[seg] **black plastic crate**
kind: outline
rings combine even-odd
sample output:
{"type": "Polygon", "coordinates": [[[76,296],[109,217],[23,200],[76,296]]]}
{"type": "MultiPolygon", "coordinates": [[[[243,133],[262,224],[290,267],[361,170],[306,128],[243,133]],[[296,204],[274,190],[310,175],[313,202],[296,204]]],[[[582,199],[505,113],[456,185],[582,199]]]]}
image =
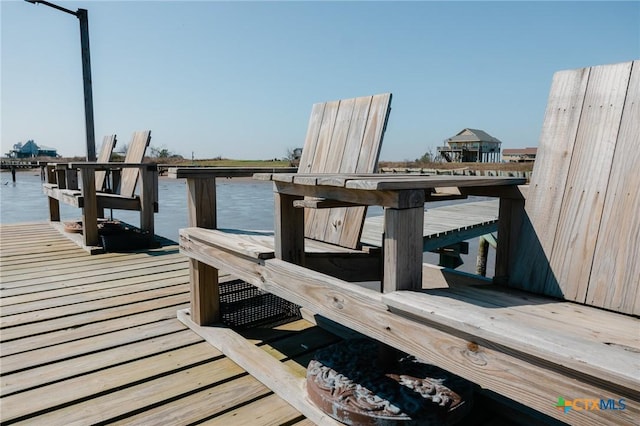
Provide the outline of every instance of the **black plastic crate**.
{"type": "Polygon", "coordinates": [[[254,286],[241,280],[220,283],[220,299],[221,321],[226,325],[236,328],[246,328],[258,326],[273,326],[297,320],[302,318],[299,306],[272,294],[261,290],[254,286]]]}

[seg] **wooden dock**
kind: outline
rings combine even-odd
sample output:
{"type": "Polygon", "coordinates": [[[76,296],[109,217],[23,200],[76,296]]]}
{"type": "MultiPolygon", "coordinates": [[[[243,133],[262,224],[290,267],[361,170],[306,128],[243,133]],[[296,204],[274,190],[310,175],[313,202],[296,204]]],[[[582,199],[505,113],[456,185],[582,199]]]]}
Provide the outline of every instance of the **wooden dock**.
{"type": "MultiPolygon", "coordinates": [[[[0,424],[36,424],[59,425],[112,424],[171,425],[190,424],[251,425],[312,425],[311,421],[176,319],[176,312],[189,307],[189,273],[187,260],[173,243],[157,249],[123,253],[110,253],[92,256],[48,223],[0,225],[0,424]]],[[[254,328],[239,332],[252,343],[281,362],[285,370],[304,378],[307,364],[317,350],[339,341],[340,337],[303,319],[272,328],[254,328]]],[[[531,419],[527,413],[478,393],[470,421],[463,425],[521,424],[520,419],[531,419]]]]}
{"type": "MultiPolygon", "coordinates": [[[[423,251],[429,251],[452,244],[474,238],[497,231],[499,202],[498,198],[484,201],[479,201],[429,208],[424,212],[423,241],[423,251]]],[[[363,229],[361,242],[378,247],[382,239],[384,216],[375,216],[366,218],[363,229]]]]}
{"type": "MultiPolygon", "coordinates": [[[[175,311],[188,307],[188,264],[175,245],[133,253],[111,253],[93,257],[45,223],[16,225],[0,225],[1,334],[0,357],[1,382],[0,419],[2,424],[24,423],[53,425],[122,423],[133,424],[311,424],[300,413],[178,321],[175,311]]],[[[304,320],[271,329],[252,329],[248,336],[255,344],[303,374],[308,361],[315,350],[336,341],[337,337],[304,320]]]]}

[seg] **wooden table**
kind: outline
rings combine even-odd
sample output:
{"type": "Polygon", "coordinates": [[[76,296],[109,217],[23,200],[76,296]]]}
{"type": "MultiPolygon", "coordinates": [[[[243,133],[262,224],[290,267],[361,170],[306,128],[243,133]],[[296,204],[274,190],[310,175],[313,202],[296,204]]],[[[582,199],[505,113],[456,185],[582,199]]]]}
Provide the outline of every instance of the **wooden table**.
{"type": "MultiPolygon", "coordinates": [[[[300,264],[304,256],[304,209],[294,207],[294,201],[301,200],[305,197],[313,197],[345,203],[349,205],[378,205],[384,207],[383,266],[383,289],[385,293],[397,290],[420,289],[422,284],[422,272],[424,203],[437,188],[456,187],[464,195],[500,196],[500,217],[506,221],[505,226],[510,226],[508,211],[512,200],[522,198],[515,186],[526,183],[524,179],[518,178],[455,176],[382,175],[378,174],[346,175],[282,174],[261,173],[253,175],[256,180],[272,180],[275,185],[275,236],[276,258],[300,264]]],[[[504,255],[496,260],[507,265],[504,255]]],[[[504,271],[505,266],[497,266],[496,271],[504,271]]]]}

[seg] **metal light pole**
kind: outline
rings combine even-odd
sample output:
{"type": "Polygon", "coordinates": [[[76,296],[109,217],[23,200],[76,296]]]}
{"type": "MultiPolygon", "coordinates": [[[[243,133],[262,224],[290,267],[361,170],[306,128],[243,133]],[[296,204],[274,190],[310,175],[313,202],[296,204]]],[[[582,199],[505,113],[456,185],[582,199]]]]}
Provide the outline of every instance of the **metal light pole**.
{"type": "Polygon", "coordinates": [[[79,8],[76,12],[43,0],[24,0],[33,4],[42,4],[75,16],[79,18],[83,77],[85,112],[86,141],[87,155],[87,161],[96,161],[96,156],[93,107],[90,56],[88,20],[88,13],[86,9],[79,8]]]}

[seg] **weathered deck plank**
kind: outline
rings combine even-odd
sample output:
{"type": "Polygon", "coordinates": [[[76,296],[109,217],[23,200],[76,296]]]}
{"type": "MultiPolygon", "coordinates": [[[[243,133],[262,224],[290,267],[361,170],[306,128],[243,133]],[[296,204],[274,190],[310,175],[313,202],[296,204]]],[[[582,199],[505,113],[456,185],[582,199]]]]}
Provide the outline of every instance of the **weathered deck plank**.
{"type": "MultiPolygon", "coordinates": [[[[188,306],[188,263],[175,246],[134,253],[112,253],[92,257],[45,223],[0,226],[0,327],[0,421],[4,424],[90,424],[104,422],[120,422],[130,424],[177,424],[207,422],[230,424],[238,419],[253,420],[252,424],[306,423],[303,416],[176,319],[176,311],[188,306]]],[[[253,329],[247,337],[268,353],[298,369],[315,349],[334,342],[336,337],[302,320],[272,329],[253,329]]]]}
{"type": "MultiPolygon", "coordinates": [[[[308,426],[314,423],[177,320],[176,311],[188,308],[188,266],[174,246],[135,253],[113,253],[93,257],[44,224],[0,225],[0,321],[4,327],[0,331],[0,423],[5,424],[38,424],[57,425],[80,424],[222,424],[280,424],[308,426]],[[15,251],[16,241],[22,241],[36,249],[15,251]],[[41,247],[39,237],[53,235],[51,245],[41,247]]],[[[241,332],[244,337],[282,364],[297,377],[304,377],[306,366],[315,350],[338,341],[336,336],[303,319],[273,328],[254,328],[241,332]]],[[[494,424],[496,413],[481,412],[479,424],[494,424]]]]}
{"type": "MultiPolygon", "coordinates": [[[[498,199],[449,205],[427,209],[424,214],[423,237],[423,251],[429,251],[454,243],[474,238],[497,230],[498,212],[498,199]]],[[[384,217],[380,216],[366,218],[361,237],[361,242],[369,245],[380,246],[382,240],[384,217]]]]}

